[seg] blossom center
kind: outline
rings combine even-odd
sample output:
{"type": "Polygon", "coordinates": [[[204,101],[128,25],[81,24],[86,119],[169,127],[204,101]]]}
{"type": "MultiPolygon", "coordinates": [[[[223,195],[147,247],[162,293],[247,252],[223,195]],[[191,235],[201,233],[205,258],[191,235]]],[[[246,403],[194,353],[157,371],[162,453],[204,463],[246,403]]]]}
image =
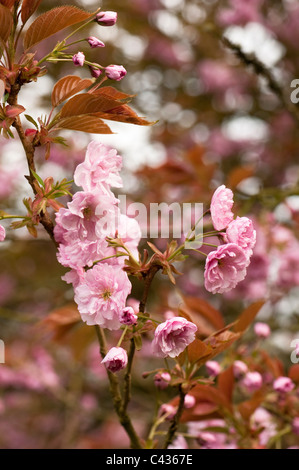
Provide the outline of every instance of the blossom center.
{"type": "Polygon", "coordinates": [[[83,214],[85,219],[89,220],[92,216],[92,211],[91,207],[87,207],[83,209],[83,214]]]}
{"type": "Polygon", "coordinates": [[[105,301],[109,300],[110,296],[111,298],[112,292],[108,289],[106,289],[102,294],[101,292],[101,296],[105,301]]]}

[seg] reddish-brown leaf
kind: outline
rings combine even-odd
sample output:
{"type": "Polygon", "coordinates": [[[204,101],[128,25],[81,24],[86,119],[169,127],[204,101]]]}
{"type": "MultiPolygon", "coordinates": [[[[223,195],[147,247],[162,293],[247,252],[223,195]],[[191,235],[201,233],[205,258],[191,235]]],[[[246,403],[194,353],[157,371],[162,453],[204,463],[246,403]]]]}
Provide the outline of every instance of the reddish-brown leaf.
{"type": "Polygon", "coordinates": [[[121,103],[123,104],[127,103],[132,100],[132,98],[136,95],[131,95],[121,92],[113,87],[109,86],[105,86],[107,87],[102,87],[92,92],[91,93],[91,94],[98,95],[103,95],[117,100],[121,103]]]}
{"type": "Polygon", "coordinates": [[[60,79],[55,85],[52,92],[52,105],[54,108],[70,97],[89,87],[94,82],[90,79],[81,79],[80,77],[69,75],[60,79]]]}
{"type": "Polygon", "coordinates": [[[206,357],[210,357],[209,356],[211,352],[211,347],[207,346],[204,342],[198,339],[196,339],[187,347],[189,361],[192,362],[199,362],[197,361],[202,360],[206,357]]]}
{"type": "Polygon", "coordinates": [[[184,303],[187,308],[187,312],[193,316],[196,321],[200,320],[202,325],[204,319],[206,327],[212,327],[212,333],[215,329],[219,330],[222,329],[225,325],[222,315],[220,312],[205,300],[197,297],[193,297],[183,297],[184,303]]]}
{"type": "Polygon", "coordinates": [[[2,5],[0,5],[0,37],[5,43],[8,38],[12,28],[13,22],[12,14],[8,8],[2,5]]]}
{"type": "Polygon", "coordinates": [[[218,379],[218,388],[226,397],[231,404],[232,401],[233,392],[235,381],[233,371],[233,367],[231,366],[219,374],[218,379]]]}
{"type": "Polygon", "coordinates": [[[118,101],[112,98],[108,97],[95,95],[87,93],[83,93],[70,98],[69,100],[62,108],[60,114],[61,118],[69,117],[86,114],[95,114],[99,112],[105,112],[113,108],[118,106],[118,101]]]}
{"type": "Polygon", "coordinates": [[[113,133],[107,124],[106,124],[100,119],[96,116],[87,114],[83,114],[85,115],[80,115],[62,119],[56,124],[55,128],[62,128],[71,130],[75,130],[89,133],[102,134],[111,134],[113,133]]]}
{"type": "Polygon", "coordinates": [[[244,332],[252,322],[264,304],[266,302],[262,301],[257,301],[244,310],[238,319],[238,320],[232,329],[236,332],[244,332]]]}
{"type": "Polygon", "coordinates": [[[16,0],[1,0],[0,3],[6,7],[10,9],[15,4],[16,0]]]}
{"type": "Polygon", "coordinates": [[[266,367],[269,371],[276,378],[280,376],[284,375],[284,371],[282,362],[279,359],[270,357],[268,353],[266,351],[262,350],[261,349],[260,353],[263,359],[263,362],[266,367]]]}
{"type": "Polygon", "coordinates": [[[299,364],[295,364],[290,367],[288,376],[296,383],[299,383],[299,364]]]}
{"type": "Polygon", "coordinates": [[[101,112],[97,113],[100,118],[110,120],[127,123],[144,126],[147,125],[153,125],[155,122],[150,122],[145,119],[138,116],[137,113],[132,110],[128,105],[124,104],[124,105],[119,106],[110,110],[105,113],[101,112]]]}
{"type": "Polygon", "coordinates": [[[231,412],[232,411],[232,407],[230,402],[222,392],[218,389],[209,385],[198,384],[188,393],[196,398],[196,405],[190,409],[184,410],[181,421],[184,422],[201,419],[205,415],[209,415],[212,413],[218,413],[218,416],[221,415],[221,411],[224,410],[231,412]]]}
{"type": "Polygon", "coordinates": [[[247,165],[249,166],[242,166],[235,168],[230,172],[228,176],[226,185],[233,190],[236,188],[241,181],[252,176],[254,172],[254,168],[255,167],[247,165]]]}
{"type": "Polygon", "coordinates": [[[240,338],[241,334],[224,329],[223,331],[215,333],[215,334],[210,336],[204,341],[207,345],[211,346],[212,350],[207,360],[209,360],[216,356],[230,347],[236,340],[240,338]]]}
{"type": "Polygon", "coordinates": [[[52,9],[40,15],[30,26],[26,32],[24,39],[24,47],[26,50],[67,27],[85,21],[94,15],[74,6],[60,6],[52,9]]]}
{"type": "Polygon", "coordinates": [[[33,14],[37,9],[42,0],[23,0],[22,4],[21,15],[21,19],[23,24],[25,24],[27,21],[33,14]]]}
{"type": "Polygon", "coordinates": [[[194,406],[190,409],[184,410],[180,421],[183,423],[193,421],[197,421],[212,418],[216,418],[221,416],[218,411],[220,407],[216,404],[208,401],[201,401],[194,406]]]}
{"type": "Polygon", "coordinates": [[[238,405],[238,410],[243,418],[243,419],[248,420],[254,412],[260,405],[263,402],[264,398],[264,393],[262,390],[258,390],[260,391],[255,392],[253,396],[250,399],[243,402],[238,405]]]}
{"type": "MultiPolygon", "coordinates": [[[[218,417],[221,416],[221,411],[224,410],[231,412],[232,411],[232,407],[230,402],[222,392],[218,389],[209,385],[197,384],[192,390],[187,393],[191,395],[197,400],[195,406],[189,409],[184,410],[181,418],[181,422],[186,422],[200,420],[204,418],[218,417]]],[[[170,405],[177,406],[179,402],[179,398],[178,396],[170,401],[170,405]]]]}
{"type": "Polygon", "coordinates": [[[42,320],[39,324],[43,329],[52,333],[53,339],[58,341],[62,339],[77,323],[81,321],[81,318],[76,305],[71,303],[64,306],[60,308],[54,310],[46,317],[42,320]]]}

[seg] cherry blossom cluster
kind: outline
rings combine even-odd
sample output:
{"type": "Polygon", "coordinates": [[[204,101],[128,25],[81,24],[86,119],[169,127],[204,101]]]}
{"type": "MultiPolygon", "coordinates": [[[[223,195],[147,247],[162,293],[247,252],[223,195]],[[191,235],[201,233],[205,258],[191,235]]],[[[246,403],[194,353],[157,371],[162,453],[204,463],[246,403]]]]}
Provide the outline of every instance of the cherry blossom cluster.
{"type": "Polygon", "coordinates": [[[220,245],[216,250],[210,252],[207,257],[205,267],[205,286],[207,290],[213,293],[225,293],[236,287],[237,284],[245,278],[256,241],[256,231],[254,230],[252,221],[246,217],[238,217],[234,220],[234,215],[232,211],[233,203],[233,194],[231,190],[222,185],[214,192],[211,202],[210,211],[214,228],[220,233],[225,244],[220,245]]]}
{"type": "MultiPolygon", "coordinates": [[[[241,346],[232,365],[232,369],[235,392],[256,404],[247,423],[252,441],[253,448],[266,448],[271,443],[271,439],[275,439],[283,428],[285,433],[293,433],[294,437],[299,436],[299,418],[297,409],[298,397],[298,380],[293,380],[289,375],[282,375],[285,372],[281,368],[281,376],[277,371],[270,371],[265,364],[260,362],[258,354],[253,362],[252,355],[241,346]],[[257,393],[264,394],[263,399],[253,401],[257,393]],[[289,415],[285,414],[289,406],[289,415]]],[[[239,438],[238,431],[232,424],[230,420],[216,418],[187,422],[188,438],[192,436],[201,449],[239,449],[239,438]]],[[[205,365],[206,372],[209,379],[217,383],[219,375],[226,370],[227,365],[224,360],[222,364],[215,360],[208,360],[205,365]]],[[[271,336],[271,330],[268,324],[261,322],[255,322],[253,329],[255,336],[252,342],[252,347],[271,336]]],[[[156,374],[154,381],[156,387],[163,390],[168,387],[171,379],[167,372],[156,374]]],[[[171,420],[176,413],[176,407],[170,403],[163,403],[160,408],[160,414],[167,420],[171,420]]],[[[184,437],[179,435],[169,448],[188,449],[188,444],[184,437]]],[[[191,390],[185,397],[184,408],[192,410],[197,405],[191,390]]],[[[237,424],[240,417],[237,413],[235,417],[237,424]]],[[[298,448],[298,446],[292,446],[288,448],[298,448]]]]}
{"type": "Polygon", "coordinates": [[[72,269],[62,278],[67,282],[73,284],[75,292],[75,300],[83,320],[89,325],[98,325],[112,330],[117,329],[121,326],[120,318],[126,305],[126,300],[131,290],[131,284],[126,273],[122,269],[124,262],[124,256],[119,256],[115,248],[109,247],[105,237],[119,237],[125,243],[129,254],[136,255],[141,233],[137,221],[120,213],[118,202],[110,187],[122,187],[122,182],[119,172],[122,166],[122,160],[115,150],[111,149],[96,141],[92,141],[88,146],[84,162],[78,165],[74,174],[74,180],[77,185],[82,187],[83,191],[76,192],[66,208],[61,208],[56,215],[56,224],[54,232],[56,240],[59,244],[58,253],[58,260],[62,265],[72,269]]]}

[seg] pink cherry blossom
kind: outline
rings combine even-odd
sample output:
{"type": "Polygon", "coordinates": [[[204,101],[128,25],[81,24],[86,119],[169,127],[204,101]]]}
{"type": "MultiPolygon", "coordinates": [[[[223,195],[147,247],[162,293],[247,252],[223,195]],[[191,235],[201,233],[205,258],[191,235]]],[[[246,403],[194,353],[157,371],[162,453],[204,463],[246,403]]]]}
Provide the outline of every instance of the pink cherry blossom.
{"type": "Polygon", "coordinates": [[[176,414],[177,410],[177,408],[170,404],[164,403],[166,404],[162,404],[159,410],[159,416],[166,415],[166,419],[169,420],[173,419],[176,414]]]}
{"type": "Polygon", "coordinates": [[[173,441],[167,448],[168,449],[188,449],[188,445],[186,440],[183,436],[179,435],[173,441]]]}
{"type": "Polygon", "coordinates": [[[273,386],[274,390],[278,392],[284,393],[292,391],[295,387],[295,384],[289,377],[281,376],[274,381],[273,386]]]}
{"type": "Polygon", "coordinates": [[[216,361],[207,361],[205,365],[208,373],[210,377],[211,376],[214,377],[218,376],[221,370],[221,368],[218,362],[216,361]]]}
{"type": "Polygon", "coordinates": [[[186,394],[184,400],[184,408],[188,409],[194,407],[195,403],[196,405],[196,400],[194,396],[189,394],[186,394]]]}
{"type": "Polygon", "coordinates": [[[289,246],[283,253],[283,256],[280,256],[280,263],[278,271],[278,278],[277,283],[281,288],[285,289],[289,289],[295,286],[299,286],[299,273],[298,269],[299,257],[299,243],[296,241],[289,246]]]}
{"type": "Polygon", "coordinates": [[[122,167],[122,157],[118,155],[116,150],[112,149],[101,143],[96,141],[91,141],[88,146],[84,162],[78,165],[74,174],[74,180],[77,185],[82,187],[86,191],[102,191],[106,193],[110,191],[110,187],[122,187],[122,180],[119,174],[122,167]]]}
{"type": "Polygon", "coordinates": [[[250,393],[254,392],[260,389],[262,385],[262,377],[260,373],[255,371],[251,372],[248,372],[242,381],[242,384],[246,390],[250,393]]]}
{"type": "Polygon", "coordinates": [[[257,336],[261,338],[267,338],[271,334],[271,330],[268,324],[261,322],[257,322],[254,326],[254,331],[257,336]]]}
{"type": "Polygon", "coordinates": [[[121,324],[119,320],[120,315],[125,307],[127,297],[131,291],[131,284],[126,273],[122,269],[121,267],[116,265],[112,266],[106,263],[100,263],[87,271],[83,280],[75,289],[75,300],[82,318],[88,325],[98,325],[111,330],[118,329],[121,324]]]}
{"type": "Polygon", "coordinates": [[[217,188],[212,197],[210,209],[213,225],[216,230],[222,230],[226,228],[233,219],[233,213],[231,210],[233,206],[233,192],[224,185],[217,188]]]}
{"type": "MultiPolygon", "coordinates": [[[[84,240],[89,240],[91,241],[96,239],[95,231],[95,227],[97,220],[96,213],[95,215],[96,207],[100,204],[100,200],[98,196],[87,192],[79,191],[73,195],[72,201],[67,204],[68,208],[66,209],[62,207],[56,215],[56,223],[60,226],[67,232],[76,232],[79,239],[84,240]]],[[[61,230],[59,233],[59,237],[61,240],[61,230]]]]}
{"type": "Polygon", "coordinates": [[[197,330],[197,326],[191,322],[182,317],[174,317],[162,323],[156,327],[154,339],[152,342],[152,350],[155,356],[164,357],[169,356],[173,358],[179,355],[188,345],[194,341],[195,337],[195,333],[197,330]]]}
{"type": "Polygon", "coordinates": [[[78,239],[82,241],[94,241],[98,238],[105,238],[105,236],[113,234],[107,227],[113,229],[117,224],[118,210],[115,204],[117,200],[107,195],[89,192],[79,191],[73,195],[72,201],[67,204],[68,208],[61,208],[56,215],[56,222],[59,227],[55,229],[55,235],[57,242],[66,241],[68,237],[72,237],[71,232],[75,233],[78,239]]]}
{"type": "Polygon", "coordinates": [[[233,362],[233,373],[235,378],[238,379],[242,378],[248,372],[248,368],[246,364],[243,361],[237,360],[233,362]]]}
{"type": "Polygon", "coordinates": [[[235,243],[242,248],[245,254],[249,257],[252,255],[252,251],[255,245],[256,241],[256,231],[254,230],[252,221],[246,217],[238,217],[231,222],[228,226],[226,230],[226,237],[228,242],[235,243]]]}
{"type": "MultiPolygon", "coordinates": [[[[227,426],[224,420],[220,419],[208,419],[210,420],[192,421],[188,423],[188,433],[197,437],[198,442],[202,449],[221,449],[236,448],[236,443],[234,439],[233,439],[224,432],[216,432],[206,431],[206,428],[215,427],[227,429],[227,426]]],[[[234,432],[233,427],[230,431],[231,436],[234,432]]]]}
{"type": "Polygon", "coordinates": [[[105,365],[108,370],[114,373],[126,367],[128,360],[127,353],[123,348],[119,347],[112,347],[108,352],[104,358],[101,362],[105,365]]]}
{"type": "Polygon", "coordinates": [[[6,234],[5,228],[1,225],[0,226],[0,242],[3,241],[4,241],[6,234]]]}
{"type": "Polygon", "coordinates": [[[233,25],[244,25],[250,22],[256,22],[261,23],[263,22],[262,17],[260,13],[263,0],[250,0],[250,3],[246,0],[230,0],[230,8],[220,9],[218,16],[218,20],[220,24],[224,26],[233,25]]]}
{"type": "Polygon", "coordinates": [[[259,429],[264,428],[258,435],[259,443],[262,446],[266,446],[270,438],[277,434],[276,426],[271,414],[264,408],[258,407],[250,417],[250,424],[252,429],[255,430],[259,429]]]}
{"type": "Polygon", "coordinates": [[[224,245],[219,246],[216,251],[213,251],[208,254],[206,261],[204,274],[205,280],[205,287],[209,292],[216,293],[222,293],[227,292],[235,287],[241,281],[246,277],[246,269],[248,265],[248,260],[242,249],[237,245],[233,243],[229,243],[224,245]]]}
{"type": "Polygon", "coordinates": [[[85,270],[81,267],[82,268],[72,269],[65,274],[61,279],[65,281],[67,284],[71,284],[75,287],[76,287],[82,282],[83,282],[85,275],[85,270]]]}
{"type": "MultiPolygon", "coordinates": [[[[107,245],[106,239],[98,239],[94,241],[83,241],[77,238],[75,231],[65,235],[65,242],[60,244],[58,248],[57,259],[63,266],[78,270],[78,269],[86,266],[91,267],[95,261],[98,261],[111,256],[115,255],[115,250],[107,245]]],[[[108,260],[109,264],[121,264],[119,260],[123,258],[112,258],[108,260]]]]}
{"type": "Polygon", "coordinates": [[[138,260],[138,246],[141,239],[141,229],[139,224],[137,220],[128,216],[124,214],[120,214],[119,219],[119,223],[117,229],[117,234],[118,238],[121,238],[123,242],[134,257],[138,260]]]}

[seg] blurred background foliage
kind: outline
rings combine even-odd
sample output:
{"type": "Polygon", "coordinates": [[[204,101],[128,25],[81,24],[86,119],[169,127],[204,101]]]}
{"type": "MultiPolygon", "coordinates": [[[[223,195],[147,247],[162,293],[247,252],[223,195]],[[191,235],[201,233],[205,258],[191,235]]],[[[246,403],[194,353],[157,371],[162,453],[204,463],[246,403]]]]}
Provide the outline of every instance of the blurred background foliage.
{"type": "MultiPolygon", "coordinates": [[[[100,7],[118,12],[118,22],[113,28],[102,28],[95,24],[85,34],[98,37],[106,43],[106,48],[91,50],[87,43],[72,46],[71,52],[83,51],[88,59],[102,65],[122,64],[129,74],[115,86],[127,93],[136,95],[131,104],[139,114],[158,123],[147,129],[118,123],[110,127],[118,134],[96,138],[118,149],[124,158],[125,190],[130,201],[140,201],[148,205],[152,202],[202,202],[208,206],[213,191],[220,183],[229,186],[235,193],[236,213],[254,218],[258,234],[258,241],[247,279],[228,296],[211,296],[203,288],[203,262],[199,256],[191,256],[179,269],[184,272],[174,288],[161,274],[153,284],[148,308],[156,315],[162,315],[170,309],[176,313],[186,297],[204,299],[221,312],[226,323],[235,320],[246,305],[261,298],[267,301],[260,318],[270,324],[273,333],[265,348],[288,368],[290,364],[290,342],[298,333],[299,280],[298,209],[298,107],[290,101],[291,81],[299,76],[298,46],[299,7],[295,1],[256,0],[252,2],[177,0],[106,0],[101,2],[72,0],[73,4],[93,11],[100,7]],[[220,40],[224,34],[246,54],[245,61],[220,40]],[[278,87],[278,94],[269,88],[268,71],[278,87]],[[254,64],[264,64],[260,74],[255,73],[254,64]]],[[[10,232],[0,251],[0,336],[5,342],[6,364],[0,366],[0,447],[40,448],[55,447],[118,448],[129,444],[114,417],[104,369],[101,365],[94,330],[79,324],[72,300],[72,290],[60,279],[64,272],[56,260],[55,249],[41,228],[36,241],[24,231],[10,232]],[[60,309],[64,309],[66,324],[61,322],[60,309]]],[[[0,162],[0,209],[21,210],[20,198],[30,193],[23,176],[26,172],[23,153],[17,142],[2,142],[0,162]]],[[[73,132],[64,132],[70,147],[52,146],[50,160],[44,162],[44,148],[38,153],[38,169],[40,175],[71,178],[75,167],[83,158],[85,148],[91,136],[73,132]]],[[[132,414],[140,433],[148,429],[155,405],[151,399],[156,392],[151,378],[142,379],[142,371],[157,367],[145,340],[143,349],[138,356],[135,369],[132,414]]],[[[35,118],[50,109],[50,92],[56,80],[67,74],[89,76],[88,69],[74,68],[72,63],[47,64],[47,75],[23,90],[19,100],[35,118]]],[[[194,300],[188,308],[201,318],[204,332],[214,331],[207,314],[194,300]]],[[[62,35],[41,43],[36,56],[42,58],[62,35]]],[[[65,3],[61,1],[42,0],[38,13],[65,3]]],[[[250,329],[240,347],[247,348],[255,341],[250,329]]],[[[132,297],[140,299],[141,285],[134,281],[132,297]]],[[[162,391],[158,402],[170,398],[162,391]]],[[[157,242],[163,248],[165,239],[157,242]]]]}

